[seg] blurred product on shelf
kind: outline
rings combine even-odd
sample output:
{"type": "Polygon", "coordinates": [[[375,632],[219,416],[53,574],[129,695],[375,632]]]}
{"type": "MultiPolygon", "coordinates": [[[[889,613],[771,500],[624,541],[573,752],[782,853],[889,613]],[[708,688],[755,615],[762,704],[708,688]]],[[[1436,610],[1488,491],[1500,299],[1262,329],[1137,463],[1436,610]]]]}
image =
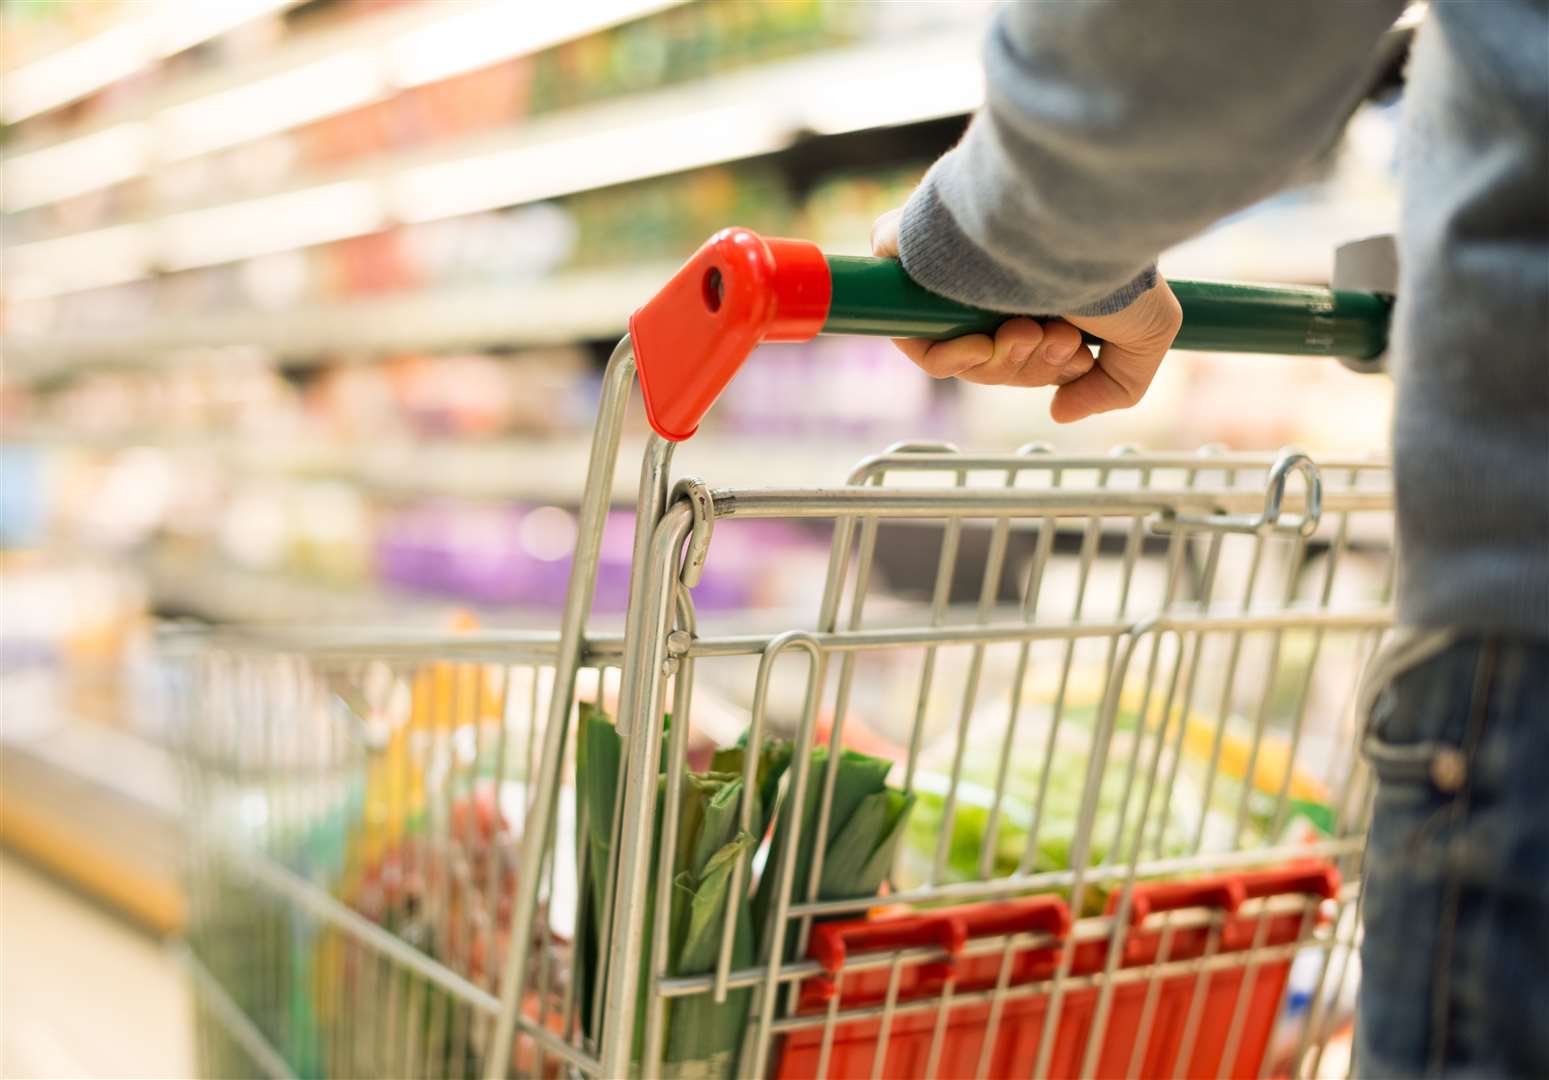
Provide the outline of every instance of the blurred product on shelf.
{"type": "Polygon", "coordinates": [[[802,435],[831,440],[883,440],[902,430],[923,437],[951,428],[948,409],[930,382],[897,361],[897,353],[887,340],[845,337],[821,339],[798,346],[761,346],[719,402],[709,430],[746,435],[785,437],[802,435]]]}
{"type": "MultiPolygon", "coordinates": [[[[489,608],[509,607],[556,612],[563,606],[576,530],[574,512],[558,507],[496,507],[429,501],[387,514],[379,530],[375,559],[382,583],[409,591],[462,599],[489,608]]],[[[804,568],[823,547],[823,539],[783,523],[757,522],[723,530],[717,542],[718,566],[707,570],[695,593],[696,607],[706,612],[789,605],[793,599],[780,588],[792,575],[780,573],[782,564],[793,561],[804,568]]],[[[633,514],[618,510],[609,516],[603,535],[594,606],[598,613],[623,613],[627,602],[633,535],[633,514]]]]}
{"type": "Polygon", "coordinates": [[[808,196],[798,218],[798,233],[831,253],[871,255],[869,241],[872,225],[880,215],[903,204],[926,172],[930,162],[922,161],[881,168],[837,173],[820,179],[808,196]]]}
{"type": "Polygon", "coordinates": [[[40,545],[46,537],[45,482],[46,454],[40,449],[22,446],[0,449],[0,550],[23,549],[40,545]]]}
{"type": "Polygon", "coordinates": [[[200,439],[230,444],[243,439],[281,441],[298,439],[326,445],[355,439],[392,440],[574,432],[590,413],[593,378],[584,352],[574,348],[531,349],[509,354],[399,355],[374,364],[339,360],[298,381],[286,377],[275,358],[260,350],[233,347],[208,351],[177,367],[87,371],[49,388],[10,386],[4,415],[9,438],[31,438],[51,445],[68,438],[109,447],[137,442],[163,447],[200,439]]]}
{"type": "MultiPolygon", "coordinates": [[[[312,373],[298,385],[252,353],[222,352],[206,363],[140,372],[87,372],[53,390],[18,389],[8,401],[9,437],[57,445],[69,435],[105,452],[138,444],[170,450],[236,450],[245,439],[255,445],[290,444],[290,452],[269,461],[272,472],[349,468],[349,447],[410,446],[415,443],[486,445],[504,437],[557,436],[579,442],[595,406],[598,378],[581,351],[557,347],[506,354],[406,355],[371,364],[342,361],[312,373]]],[[[896,361],[886,342],[862,339],[826,339],[810,343],[763,347],[745,379],[733,385],[707,431],[761,437],[808,433],[846,442],[884,439],[904,425],[924,435],[951,425],[950,397],[896,361]]],[[[512,475],[507,490],[520,494],[523,477],[512,475]]]]}
{"type": "Polygon", "coordinates": [[[68,435],[79,441],[143,438],[156,442],[175,435],[204,432],[222,433],[229,437],[294,435],[300,408],[295,389],[278,371],[267,354],[254,348],[233,347],[209,350],[200,362],[172,368],[85,371],[45,389],[17,386],[7,418],[11,433],[29,432],[51,440],[68,435]]]}
{"type": "Polygon", "coordinates": [[[304,397],[309,430],[316,438],[332,440],[385,439],[480,438],[501,435],[567,433],[578,429],[589,406],[587,362],[583,354],[574,348],[532,349],[506,355],[398,356],[376,365],[343,363],[323,370],[309,385],[304,397]]]}
{"type": "Polygon", "coordinates": [[[318,121],[297,131],[301,163],[312,167],[433,143],[549,113],[685,82],[852,40],[864,13],[862,6],[826,0],[789,0],[776,4],[685,4],[552,48],[405,90],[391,98],[318,121]]]}
{"type": "Polygon", "coordinates": [[[0,623],[0,691],[5,701],[4,739],[26,739],[70,716],[118,725],[149,711],[145,701],[136,709],[125,690],[134,684],[133,671],[147,665],[148,599],[144,585],[131,571],[38,550],[8,549],[0,553],[0,590],[5,596],[5,618],[0,623]]]}
{"type": "Polygon", "coordinates": [[[730,222],[750,222],[746,227],[776,233],[791,227],[791,201],[780,172],[769,164],[754,163],[711,168],[579,194],[559,202],[575,217],[578,238],[574,266],[591,267],[639,261],[654,261],[675,255],[685,257],[710,233],[730,222]]]}
{"type": "MultiPolygon", "coordinates": [[[[777,4],[694,3],[675,5],[604,31],[424,83],[373,95],[373,100],[285,131],[193,157],[172,156],[150,179],[138,176],[67,199],[46,202],[13,216],[17,241],[40,239],[63,232],[99,227],[154,212],[275,191],[294,175],[326,172],[358,159],[428,147],[522,123],[534,117],[710,77],[799,54],[850,43],[881,19],[864,6],[828,0],[786,0],[777,4]]],[[[222,49],[211,43],[189,52],[195,59],[138,77],[75,106],[70,115],[75,123],[105,109],[102,102],[146,97],[149,88],[209,63],[239,58],[260,41],[272,51],[276,35],[250,26],[228,38],[251,43],[222,49]]],[[[384,4],[313,4],[293,8],[280,37],[293,40],[319,32],[318,17],[300,18],[314,9],[333,9],[334,20],[359,20],[384,4]]],[[[58,122],[42,117],[40,128],[58,122]]]]}
{"type": "Polygon", "coordinates": [[[118,23],[138,5],[128,0],[99,0],[90,4],[60,4],[37,2],[6,3],[0,10],[0,31],[6,36],[6,68],[18,67],[92,36],[118,23]]]}
{"type": "Polygon", "coordinates": [[[660,262],[691,250],[707,235],[729,222],[768,232],[789,232],[796,221],[779,171],[765,164],[711,168],[584,193],[557,200],[386,230],[322,245],[55,297],[26,305],[29,332],[120,328],[134,334],[152,321],[247,310],[280,312],[307,304],[332,303],[374,294],[496,285],[518,286],[567,270],[580,271],[660,262]]]}

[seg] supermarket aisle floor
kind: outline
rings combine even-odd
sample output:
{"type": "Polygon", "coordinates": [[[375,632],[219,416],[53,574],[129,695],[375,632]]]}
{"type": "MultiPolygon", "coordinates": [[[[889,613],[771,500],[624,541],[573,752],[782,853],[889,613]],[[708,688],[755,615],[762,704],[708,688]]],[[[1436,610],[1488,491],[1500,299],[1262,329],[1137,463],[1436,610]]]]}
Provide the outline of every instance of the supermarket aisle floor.
{"type": "Polygon", "coordinates": [[[81,898],[11,854],[0,854],[0,1077],[188,1077],[193,1069],[191,1010],[182,970],[164,946],[81,898]]]}

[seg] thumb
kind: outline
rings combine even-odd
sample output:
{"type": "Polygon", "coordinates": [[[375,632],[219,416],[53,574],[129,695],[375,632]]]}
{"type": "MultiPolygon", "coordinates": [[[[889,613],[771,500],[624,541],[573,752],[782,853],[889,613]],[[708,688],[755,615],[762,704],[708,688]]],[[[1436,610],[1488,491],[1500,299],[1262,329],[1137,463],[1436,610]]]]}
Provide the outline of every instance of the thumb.
{"type": "Polygon", "coordinates": [[[879,257],[897,257],[899,253],[899,227],[902,215],[902,208],[897,208],[882,214],[873,224],[870,237],[872,254],[879,257]]]}
{"type": "Polygon", "coordinates": [[[1067,316],[1067,321],[1103,340],[1095,365],[1083,375],[1060,388],[1051,404],[1051,416],[1058,423],[1068,423],[1098,413],[1131,407],[1144,396],[1182,324],[1182,309],[1163,279],[1158,277],[1156,285],[1119,312],[1095,316],[1067,316]]]}
{"type": "Polygon", "coordinates": [[[1051,417],[1058,423],[1069,423],[1099,413],[1131,407],[1140,401],[1151,382],[1167,348],[1138,348],[1107,342],[1101,346],[1096,363],[1082,376],[1060,387],[1051,402],[1051,417]]]}

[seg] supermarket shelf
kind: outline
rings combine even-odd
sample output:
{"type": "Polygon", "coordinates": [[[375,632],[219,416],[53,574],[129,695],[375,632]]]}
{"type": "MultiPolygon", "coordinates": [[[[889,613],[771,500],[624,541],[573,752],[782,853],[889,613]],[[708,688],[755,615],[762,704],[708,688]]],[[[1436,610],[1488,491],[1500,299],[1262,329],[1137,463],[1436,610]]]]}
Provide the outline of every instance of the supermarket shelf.
{"type": "Polygon", "coordinates": [[[830,51],[561,113],[440,147],[373,159],[341,171],[309,177],[281,191],[237,202],[179,210],[176,214],[13,246],[6,251],[12,279],[32,279],[25,295],[41,296],[142,279],[158,268],[183,270],[375,232],[394,222],[424,222],[530,202],[783,150],[811,134],[829,135],[969,113],[982,99],[982,76],[977,59],[978,31],[910,36],[830,51]],[[911,57],[905,68],[896,63],[900,54],[911,57]]]}
{"type": "Polygon", "coordinates": [[[398,626],[448,630],[461,615],[474,614],[483,626],[494,628],[550,628],[557,617],[551,612],[524,612],[511,609],[485,609],[453,599],[434,599],[387,590],[372,584],[348,585],[331,584],[281,572],[260,572],[231,566],[208,558],[158,551],[136,561],[157,610],[191,615],[212,622],[253,624],[398,626]]]}
{"type": "Polygon", "coordinates": [[[254,344],[292,361],[319,362],[328,352],[382,352],[469,347],[494,343],[553,344],[622,334],[628,314],[657,290],[677,266],[659,264],[636,268],[566,274],[548,280],[412,292],[269,312],[253,310],[159,318],[153,326],[27,336],[14,331],[5,338],[6,367],[9,378],[34,379],[60,374],[79,364],[150,365],[203,349],[254,344]]]}
{"type": "MultiPolygon", "coordinates": [[[[264,572],[238,568],[207,557],[157,550],[135,561],[135,567],[144,575],[154,608],[211,622],[253,626],[327,628],[343,631],[415,630],[441,634],[464,628],[470,615],[483,631],[558,631],[561,612],[553,608],[484,607],[454,598],[436,598],[396,591],[369,582],[353,586],[323,584],[284,571],[264,572]]],[[[754,632],[810,623],[813,612],[770,608],[731,617],[721,612],[709,612],[700,620],[703,632],[754,632]]],[[[623,612],[594,612],[586,624],[589,633],[620,634],[624,628],[623,612]]]]}
{"type": "Polygon", "coordinates": [[[131,733],[80,719],[10,715],[0,730],[0,766],[6,782],[0,786],[0,841],[157,933],[170,934],[181,928],[185,907],[181,883],[180,773],[170,752],[131,733]]]}
{"type": "MultiPolygon", "coordinates": [[[[138,561],[157,609],[175,611],[211,622],[251,626],[329,628],[345,633],[388,630],[450,633],[473,615],[481,631],[558,631],[561,613],[554,609],[481,608],[451,599],[432,600],[371,585],[352,587],[318,585],[292,574],[238,569],[206,558],[159,552],[138,561]]],[[[776,607],[730,612],[714,610],[701,613],[698,623],[700,634],[713,635],[781,632],[792,627],[811,626],[816,613],[816,598],[810,607],[776,607]]],[[[908,610],[889,597],[877,596],[868,607],[868,622],[875,627],[907,626],[908,610]]],[[[624,618],[621,612],[594,612],[587,622],[587,633],[616,635],[623,632],[624,618]]],[[[975,602],[950,603],[942,616],[950,622],[967,623],[979,617],[975,602]]],[[[1005,618],[1015,618],[1015,608],[1006,608],[1005,618]]]]}
{"type": "MultiPolygon", "coordinates": [[[[805,133],[836,134],[969,112],[982,101],[982,76],[977,68],[981,37],[976,25],[972,30],[888,38],[763,64],[705,79],[561,111],[440,144],[381,156],[301,178],[283,190],[288,194],[342,181],[379,182],[387,218],[412,223],[549,198],[783,149],[805,133]],[[910,56],[910,70],[900,72],[897,56],[910,56]]],[[[180,210],[239,210],[240,203],[180,204],[180,210]]]]}
{"type": "MultiPolygon", "coordinates": [[[[169,111],[181,108],[185,122],[195,110],[232,117],[232,105],[243,105],[263,129],[255,133],[235,124],[215,136],[223,146],[291,126],[272,108],[264,118],[261,99],[314,92],[303,121],[374,101],[401,88],[429,82],[567,41],[678,3],[683,0],[592,0],[582,5],[551,5],[539,15],[523,0],[487,0],[472,4],[419,3],[303,35],[255,59],[184,76],[135,101],[106,111],[98,120],[67,137],[20,142],[14,149],[17,155],[58,149],[84,136],[120,125],[167,119],[169,111]],[[317,65],[342,54],[361,61],[331,75],[360,73],[356,79],[339,79],[318,99],[317,65]],[[264,92],[240,99],[236,93],[258,85],[264,92]]],[[[6,123],[14,123],[76,100],[266,13],[294,6],[299,0],[228,0],[221,4],[153,4],[145,15],[123,21],[85,40],[42,57],[7,75],[6,123]]],[[[153,132],[139,132],[148,152],[153,132]]]]}
{"type": "MultiPolygon", "coordinates": [[[[477,443],[386,444],[313,450],[299,449],[288,457],[262,449],[232,449],[229,459],[239,469],[342,477],[380,494],[409,497],[431,495],[473,499],[511,499],[568,504],[578,501],[585,484],[590,438],[585,435],[559,438],[477,443]]],[[[699,475],[716,487],[837,485],[843,483],[854,463],[881,448],[881,443],[739,437],[726,434],[708,434],[680,445],[674,455],[675,475],[699,475]]],[[[634,505],[644,441],[637,437],[623,441],[612,494],[617,504],[634,505]]]]}
{"type": "MultiPolygon", "coordinates": [[[[561,613],[555,609],[486,608],[451,598],[433,599],[365,584],[353,587],[321,585],[282,571],[269,573],[240,569],[206,558],[158,552],[137,561],[157,610],[173,611],[210,622],[253,626],[329,628],[345,631],[414,630],[443,634],[465,626],[470,615],[482,631],[558,631],[561,613]]],[[[714,611],[703,614],[699,626],[703,633],[777,632],[791,626],[810,624],[813,610],[769,608],[731,615],[714,611]]],[[[624,628],[622,612],[594,612],[587,622],[588,633],[620,634],[624,628]]],[[[880,600],[877,609],[885,614],[888,604],[880,600]]]]}
{"type": "Polygon", "coordinates": [[[42,55],[6,74],[7,99],[0,111],[10,125],[70,103],[149,68],[165,58],[205,42],[260,17],[294,6],[300,0],[230,0],[220,5],[184,4],[179,11],[166,2],[144,5],[136,15],[122,19],[84,39],[42,55]]]}
{"type": "MultiPolygon", "coordinates": [[[[13,444],[96,450],[149,447],[213,462],[233,474],[337,479],[389,498],[441,497],[474,500],[515,500],[538,503],[575,504],[585,485],[590,433],[485,441],[364,441],[348,444],[328,444],[298,440],[279,442],[198,439],[170,440],[155,435],[94,438],[63,432],[34,432],[6,436],[13,444]]],[[[832,486],[844,483],[854,464],[883,448],[887,440],[750,436],[708,432],[678,446],[674,460],[675,475],[699,475],[715,487],[768,487],[832,486]]],[[[645,439],[633,436],[623,439],[612,493],[616,505],[633,506],[645,439]]]]}

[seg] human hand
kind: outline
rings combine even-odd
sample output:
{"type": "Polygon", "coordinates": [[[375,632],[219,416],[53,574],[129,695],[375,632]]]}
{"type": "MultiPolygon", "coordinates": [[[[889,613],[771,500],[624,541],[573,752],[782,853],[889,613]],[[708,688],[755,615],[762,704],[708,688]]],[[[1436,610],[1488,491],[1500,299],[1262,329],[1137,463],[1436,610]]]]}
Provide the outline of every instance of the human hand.
{"type": "MultiPolygon", "coordinates": [[[[1069,423],[1097,413],[1130,407],[1142,398],[1181,325],[1181,310],[1171,290],[1158,275],[1157,284],[1119,312],[1097,316],[1066,315],[1043,322],[1023,317],[1008,318],[993,335],[973,334],[938,342],[925,339],[895,339],[896,346],[913,362],[935,378],[954,377],[979,384],[1027,387],[1057,386],[1049,411],[1056,422],[1069,423]],[[1082,341],[1081,330],[1103,339],[1096,359],[1082,341]]],[[[897,257],[900,209],[883,214],[873,226],[871,244],[874,256],[897,257]]]]}

